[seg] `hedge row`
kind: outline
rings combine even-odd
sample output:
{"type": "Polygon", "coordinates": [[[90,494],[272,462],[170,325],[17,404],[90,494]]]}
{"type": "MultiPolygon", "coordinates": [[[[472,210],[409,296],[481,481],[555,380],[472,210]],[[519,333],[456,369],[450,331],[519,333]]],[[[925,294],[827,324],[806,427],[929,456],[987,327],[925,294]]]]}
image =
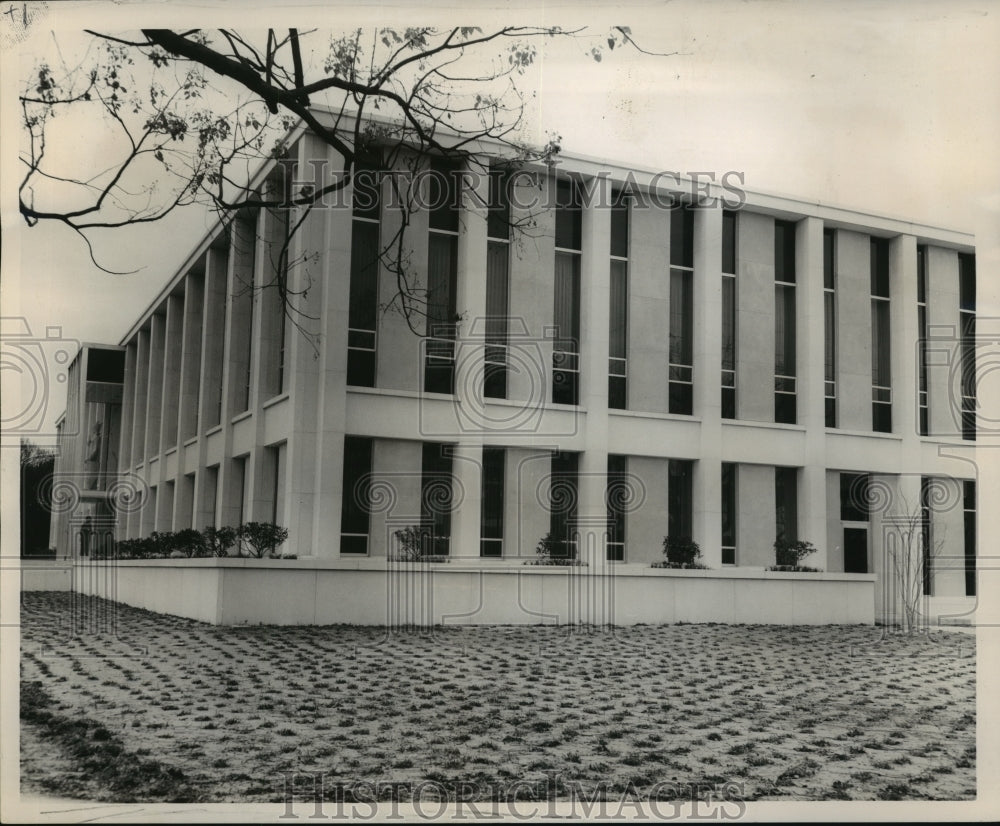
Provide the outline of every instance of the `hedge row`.
{"type": "Polygon", "coordinates": [[[115,556],[120,559],[137,559],[209,557],[227,557],[231,548],[238,546],[237,555],[259,558],[274,555],[274,549],[288,538],[288,530],[273,523],[249,522],[236,527],[210,527],[203,530],[187,529],[176,532],[155,532],[144,538],[122,540],[115,544],[115,556]]]}

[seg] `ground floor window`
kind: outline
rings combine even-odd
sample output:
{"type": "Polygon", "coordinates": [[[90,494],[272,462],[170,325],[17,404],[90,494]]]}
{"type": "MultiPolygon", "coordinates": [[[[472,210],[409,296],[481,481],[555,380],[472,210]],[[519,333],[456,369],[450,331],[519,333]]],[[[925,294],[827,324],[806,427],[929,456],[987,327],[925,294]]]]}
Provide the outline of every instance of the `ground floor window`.
{"type": "Polygon", "coordinates": [[[344,448],[340,552],[345,555],[363,555],[368,553],[368,545],[370,526],[370,480],[372,468],[373,439],[345,435],[344,448]]]}

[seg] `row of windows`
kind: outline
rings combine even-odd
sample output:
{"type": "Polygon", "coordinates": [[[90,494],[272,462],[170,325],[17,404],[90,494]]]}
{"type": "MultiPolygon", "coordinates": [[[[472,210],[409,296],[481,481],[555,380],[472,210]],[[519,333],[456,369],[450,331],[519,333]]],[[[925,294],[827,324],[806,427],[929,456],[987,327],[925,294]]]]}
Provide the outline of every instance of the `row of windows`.
{"type": "MultiPolygon", "coordinates": [[[[433,443],[422,444],[421,505],[422,554],[438,556],[450,554],[452,446],[433,443]]],[[[373,439],[349,436],[345,438],[344,493],[342,519],[341,554],[368,554],[373,439]]],[[[555,557],[574,558],[578,555],[575,530],[579,489],[579,453],[554,452],[549,459],[549,511],[550,553],[555,557]]],[[[861,524],[872,521],[869,474],[840,473],[840,519],[844,525],[844,572],[869,573],[868,528],[861,524]]],[[[506,452],[503,447],[483,447],[481,490],[480,556],[500,558],[504,555],[506,452]]],[[[610,561],[626,561],[628,521],[628,456],[611,454],[607,461],[607,529],[606,558],[610,561]]],[[[667,536],[689,540],[693,532],[693,461],[668,459],[667,536]]],[[[798,469],[793,467],[774,467],[775,539],[791,542],[798,540],[798,469]]],[[[721,561],[724,566],[737,564],[738,487],[739,466],[734,463],[721,463],[721,561]]],[[[967,594],[975,594],[975,481],[963,480],[964,547],[967,594]]],[[[930,593],[933,567],[931,536],[930,478],[924,477],[921,486],[922,530],[925,593],[930,593]]]]}
{"type": "MultiPolygon", "coordinates": [[[[567,178],[557,183],[553,277],[553,345],[550,399],[557,404],[579,404],[580,387],[582,198],[579,186],[567,178]]],[[[454,385],[455,296],[457,275],[457,190],[436,193],[433,202],[447,205],[433,210],[429,222],[427,335],[424,391],[450,393],[454,385]]],[[[693,411],[694,209],[681,207],[673,211],[670,226],[667,412],[689,416],[693,411]]],[[[510,213],[503,196],[506,177],[495,169],[490,178],[486,272],[487,308],[484,396],[504,399],[507,394],[507,357],[509,322],[510,213]]],[[[797,423],[796,222],[777,220],[774,225],[774,422],[797,423]]],[[[352,255],[349,384],[374,387],[375,373],[378,242],[378,212],[354,210],[354,251],[352,255]]],[[[616,190],[611,203],[608,396],[610,409],[628,409],[629,269],[630,214],[627,195],[616,190]]],[[[872,429],[877,432],[892,432],[892,411],[889,240],[873,237],[870,242],[872,429]]],[[[721,408],[723,418],[737,418],[737,213],[725,211],[722,224],[722,315],[721,408]]],[[[836,230],[824,230],[823,263],[824,291],[824,387],[826,427],[837,427],[837,341],[836,230]]],[[[974,428],[974,262],[972,256],[962,256],[962,329],[967,353],[963,387],[967,438],[974,428]]],[[[921,330],[926,333],[926,256],[923,246],[918,251],[921,330]]],[[[921,432],[926,434],[926,364],[921,363],[921,432]]],[[[438,189],[456,180],[443,166],[431,180],[438,189]]]]}

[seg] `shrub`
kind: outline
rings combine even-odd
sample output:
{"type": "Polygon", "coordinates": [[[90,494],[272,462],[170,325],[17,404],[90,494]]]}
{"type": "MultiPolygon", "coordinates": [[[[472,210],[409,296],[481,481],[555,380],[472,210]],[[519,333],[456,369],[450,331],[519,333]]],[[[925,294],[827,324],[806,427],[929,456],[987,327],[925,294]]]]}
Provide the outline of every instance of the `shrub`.
{"type": "Polygon", "coordinates": [[[174,552],[180,552],[184,554],[188,557],[196,557],[205,555],[206,549],[205,539],[203,535],[200,531],[188,528],[178,532],[173,536],[172,543],[174,552]]]}
{"type": "Polygon", "coordinates": [[[205,549],[208,555],[221,557],[228,555],[228,550],[235,544],[238,537],[236,529],[228,526],[218,528],[214,527],[207,527],[202,532],[205,549]]]}
{"type": "Polygon", "coordinates": [[[810,542],[801,540],[791,541],[777,538],[774,543],[776,566],[784,566],[799,567],[802,559],[810,554],[815,553],[817,549],[810,542]]]}
{"type": "Polygon", "coordinates": [[[536,546],[536,560],[525,560],[525,565],[575,566],[587,564],[574,557],[563,555],[563,544],[554,538],[553,533],[549,532],[540,538],[536,546]]]}
{"type": "Polygon", "coordinates": [[[275,548],[288,538],[288,530],[273,523],[257,522],[249,522],[242,525],[238,531],[239,538],[246,546],[251,556],[258,558],[262,558],[267,555],[273,555],[275,548]]]}
{"type": "Polygon", "coordinates": [[[429,552],[434,549],[434,535],[432,530],[415,525],[411,525],[395,531],[394,535],[397,542],[397,551],[389,557],[394,561],[450,562],[448,555],[434,554],[429,552]]]}
{"type": "Polygon", "coordinates": [[[395,558],[401,561],[414,561],[419,559],[424,555],[424,551],[429,541],[429,531],[414,524],[395,531],[394,536],[397,543],[397,552],[395,558]]]}
{"type": "Polygon", "coordinates": [[[689,537],[677,537],[665,536],[663,542],[663,553],[671,567],[692,566],[697,565],[696,560],[701,557],[701,549],[697,542],[689,537]]]}

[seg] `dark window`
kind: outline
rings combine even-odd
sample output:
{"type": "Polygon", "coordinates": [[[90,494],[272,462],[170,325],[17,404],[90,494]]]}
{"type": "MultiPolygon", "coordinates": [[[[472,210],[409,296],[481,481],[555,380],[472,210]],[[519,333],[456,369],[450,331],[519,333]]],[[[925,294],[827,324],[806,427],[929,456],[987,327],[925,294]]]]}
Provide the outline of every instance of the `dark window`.
{"type": "Polygon", "coordinates": [[[368,219],[352,221],[352,235],[349,312],[347,383],[354,386],[374,387],[376,376],[376,354],[379,257],[379,224],[368,219]]]}
{"type": "Polygon", "coordinates": [[[456,332],[457,235],[431,231],[429,235],[428,266],[427,327],[424,391],[449,394],[454,392],[454,341],[456,332]]]}
{"type": "Polygon", "coordinates": [[[787,284],[776,284],[775,289],[775,422],[794,424],[797,418],[796,403],[796,330],[795,287],[787,284]]]}
{"type": "Polygon", "coordinates": [[[626,526],[626,513],[624,505],[627,500],[628,485],[627,472],[627,456],[609,454],[607,466],[607,486],[606,497],[608,521],[607,559],[611,561],[625,561],[626,526]]]}
{"type": "Polygon", "coordinates": [[[825,407],[825,426],[829,428],[837,428],[836,361],[836,304],[835,289],[836,285],[835,268],[835,232],[827,228],[824,232],[824,385],[825,407]]]}
{"type": "Polygon", "coordinates": [[[964,534],[965,578],[965,591],[967,596],[973,596],[977,595],[976,548],[976,481],[965,480],[963,484],[964,534]]]}
{"type": "Polygon", "coordinates": [[[977,402],[976,379],[976,349],[975,345],[976,327],[976,282],[975,259],[973,255],[959,254],[961,343],[960,347],[962,376],[962,437],[966,440],[976,440],[976,414],[977,402]]]}
{"type": "Polygon", "coordinates": [[[432,159],[430,168],[429,177],[428,205],[430,210],[429,225],[431,229],[457,233],[459,226],[459,170],[456,164],[442,159],[432,159]]]}
{"type": "Polygon", "coordinates": [[[775,531],[776,539],[791,542],[797,541],[798,537],[797,530],[798,521],[797,510],[797,469],[793,467],[775,467],[775,531]]]}
{"type": "Polygon", "coordinates": [[[722,238],[722,273],[735,275],[737,271],[737,213],[732,211],[723,211],[722,238]]]}
{"type": "Polygon", "coordinates": [[[690,539],[693,531],[693,462],[686,460],[668,460],[668,536],[677,539],[690,539]]]}
{"type": "Polygon", "coordinates": [[[552,401],[561,404],[578,404],[579,398],[580,287],[580,255],[573,253],[557,252],[555,258],[554,320],[556,330],[553,345],[553,376],[552,401]]]}
{"type": "Polygon", "coordinates": [[[722,297],[722,353],[721,376],[721,418],[736,419],[736,255],[737,214],[726,210],[723,214],[722,297]]]}
{"type": "Polygon", "coordinates": [[[629,205],[628,196],[621,191],[613,192],[611,218],[611,236],[610,253],[612,257],[628,259],[629,255],[629,205]]]}
{"type": "Polygon", "coordinates": [[[577,553],[575,533],[576,529],[579,455],[575,453],[557,452],[552,454],[550,476],[550,529],[554,543],[553,556],[571,558],[575,558],[577,553]]]}
{"type": "Polygon", "coordinates": [[[870,505],[869,492],[870,478],[868,474],[860,474],[840,473],[840,517],[842,521],[870,521],[870,505]]]}
{"type": "Polygon", "coordinates": [[[353,190],[352,213],[354,218],[376,221],[380,221],[381,203],[380,190],[381,160],[377,155],[369,154],[356,157],[353,169],[353,190]]]}
{"type": "Polygon", "coordinates": [[[480,552],[482,557],[501,557],[503,553],[504,519],[505,449],[485,446],[483,450],[481,497],[481,543],[480,552]]]}
{"type": "Polygon", "coordinates": [[[775,221],[775,280],[780,282],[795,283],[796,279],[795,254],[796,247],[795,242],[796,224],[792,221],[775,221]]]}
{"type": "Polygon", "coordinates": [[[888,298],[890,294],[889,273],[889,239],[871,238],[870,242],[871,272],[871,295],[888,298]]]}
{"type": "Polygon", "coordinates": [[[489,240],[487,250],[486,287],[486,344],[484,386],[484,395],[489,398],[507,398],[507,360],[509,293],[509,246],[508,242],[489,240]]]}
{"type": "Polygon", "coordinates": [[[925,246],[918,246],[917,251],[918,350],[918,435],[929,435],[929,407],[927,343],[928,333],[927,304],[927,251],[925,246]]]}
{"type": "Polygon", "coordinates": [[[423,555],[447,556],[449,552],[453,500],[452,485],[452,446],[438,443],[424,443],[422,447],[421,522],[423,534],[422,551],[423,555]]]}
{"type": "Polygon", "coordinates": [[[370,480],[372,469],[373,440],[369,438],[350,436],[345,436],[344,444],[341,533],[341,554],[368,554],[368,540],[370,528],[370,480]]]}
{"type": "Polygon", "coordinates": [[[124,379],[125,351],[99,348],[89,348],[87,360],[87,381],[115,383],[122,383],[124,379]]]}
{"type": "Polygon", "coordinates": [[[722,353],[721,412],[722,418],[736,419],[736,307],[736,282],[734,277],[722,276],[722,353]]]}
{"type": "Polygon", "coordinates": [[[872,322],[872,390],[873,430],[877,432],[892,432],[891,356],[890,343],[890,308],[888,299],[873,298],[871,314],[872,322]]]}
{"type": "Polygon", "coordinates": [[[694,210],[688,205],[674,207],[671,211],[670,222],[670,262],[672,267],[682,267],[690,269],[694,267],[693,253],[694,245],[694,210]]]}
{"type": "Polygon", "coordinates": [[[689,415],[693,413],[693,271],[673,268],[670,273],[669,389],[669,413],[689,415]]]}
{"type": "Polygon", "coordinates": [[[721,468],[721,537],[722,565],[736,565],[737,507],[737,465],[733,463],[722,463],[721,468]]]}
{"type": "Polygon", "coordinates": [[[613,195],[611,218],[610,318],[608,407],[614,409],[625,409],[627,405],[627,349],[628,327],[628,266],[629,244],[629,204],[627,196],[622,191],[615,191],[613,195]]]}
{"type": "Polygon", "coordinates": [[[562,249],[579,251],[581,247],[582,235],[582,212],[580,192],[577,184],[571,180],[563,179],[556,182],[556,223],[555,246],[562,249]]]}
{"type": "Polygon", "coordinates": [[[511,219],[509,198],[510,176],[509,170],[495,166],[490,168],[488,213],[487,220],[487,234],[490,239],[509,240],[511,219]]]}

